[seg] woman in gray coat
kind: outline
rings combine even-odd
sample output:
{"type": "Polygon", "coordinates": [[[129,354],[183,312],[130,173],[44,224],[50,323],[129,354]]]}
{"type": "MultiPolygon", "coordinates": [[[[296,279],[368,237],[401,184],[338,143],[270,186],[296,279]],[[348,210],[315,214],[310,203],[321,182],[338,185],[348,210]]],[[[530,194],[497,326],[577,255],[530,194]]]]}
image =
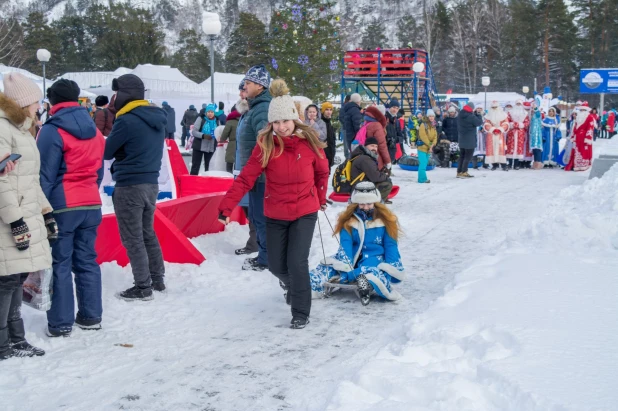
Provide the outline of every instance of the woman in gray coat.
{"type": "Polygon", "coordinates": [[[326,123],[318,116],[319,110],[316,104],[310,104],[305,110],[305,119],[304,123],[312,127],[318,132],[320,142],[326,142],[327,138],[327,130],[326,123]]]}

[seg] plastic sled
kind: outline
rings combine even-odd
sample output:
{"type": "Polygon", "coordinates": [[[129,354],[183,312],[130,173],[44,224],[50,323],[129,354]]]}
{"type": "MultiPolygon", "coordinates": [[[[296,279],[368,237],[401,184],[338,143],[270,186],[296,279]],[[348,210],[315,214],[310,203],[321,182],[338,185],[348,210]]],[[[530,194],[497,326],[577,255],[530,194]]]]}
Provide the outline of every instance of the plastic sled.
{"type": "MultiPolygon", "coordinates": [[[[418,171],[419,167],[420,166],[413,166],[402,164],[398,164],[400,168],[406,171],[418,171]]],[[[436,167],[432,165],[430,166],[428,165],[426,169],[426,171],[430,171],[434,169],[436,167]]]]}
{"type": "MultiPolygon", "coordinates": [[[[350,194],[344,193],[337,193],[333,192],[329,195],[329,199],[333,201],[334,202],[348,202],[350,197],[350,194]]],[[[391,199],[395,197],[398,193],[401,187],[394,185],[391,192],[388,196],[388,199],[391,199]]]]}

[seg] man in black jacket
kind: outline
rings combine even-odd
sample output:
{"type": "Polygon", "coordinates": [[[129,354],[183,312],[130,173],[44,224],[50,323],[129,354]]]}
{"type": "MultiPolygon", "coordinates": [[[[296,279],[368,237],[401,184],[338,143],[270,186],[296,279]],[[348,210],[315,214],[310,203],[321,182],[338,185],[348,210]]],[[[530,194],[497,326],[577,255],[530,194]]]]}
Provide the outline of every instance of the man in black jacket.
{"type": "Polygon", "coordinates": [[[482,117],[474,111],[474,104],[471,101],[464,106],[457,118],[458,136],[460,152],[460,157],[458,161],[458,165],[457,178],[469,178],[473,177],[468,172],[468,166],[477,144],[477,139],[478,127],[482,125],[483,121],[482,117]]]}
{"type": "Polygon", "coordinates": [[[349,147],[351,147],[351,143],[355,140],[357,134],[361,127],[363,123],[363,115],[360,109],[361,97],[357,92],[351,95],[350,101],[344,105],[345,119],[345,139],[349,147]]]}
{"type": "Polygon", "coordinates": [[[199,114],[198,113],[194,105],[190,105],[189,109],[185,111],[181,124],[183,128],[181,140],[181,145],[185,148],[186,141],[189,136],[191,127],[196,121],[199,114]]]}
{"type": "Polygon", "coordinates": [[[345,134],[345,105],[350,102],[351,96],[349,93],[345,98],[339,112],[339,119],[341,138],[344,148],[344,155],[347,160],[349,158],[350,150],[345,134]]]}
{"type": "Polygon", "coordinates": [[[336,152],[336,135],[335,130],[332,125],[333,105],[329,102],[324,102],[321,107],[322,119],[326,125],[327,135],[326,142],[327,146],[324,150],[329,163],[329,168],[332,168],[336,152]]]}
{"type": "Polygon", "coordinates": [[[166,113],[167,117],[166,134],[166,139],[173,139],[176,131],[176,123],[175,110],[169,105],[167,101],[162,101],[162,108],[166,113]]]}
{"type": "Polygon", "coordinates": [[[439,160],[440,167],[447,168],[449,167],[450,154],[450,146],[452,142],[458,142],[457,113],[455,107],[451,106],[448,110],[448,115],[442,120],[442,132],[438,134],[438,143],[434,149],[434,154],[436,154],[439,160]]]}
{"type": "Polygon", "coordinates": [[[350,176],[353,182],[364,172],[364,178],[361,178],[357,183],[361,181],[370,181],[375,184],[376,188],[380,191],[382,199],[387,205],[392,203],[388,198],[393,186],[391,181],[387,174],[381,172],[378,168],[377,155],[378,157],[378,140],[374,137],[370,137],[366,139],[365,146],[360,145],[352,152],[350,158],[353,159],[350,176]]]}
{"type": "Polygon", "coordinates": [[[386,133],[386,138],[389,154],[393,164],[396,164],[396,160],[397,144],[404,140],[404,132],[398,117],[399,107],[399,103],[397,98],[392,98],[389,104],[388,110],[385,115],[387,120],[386,133]]]}

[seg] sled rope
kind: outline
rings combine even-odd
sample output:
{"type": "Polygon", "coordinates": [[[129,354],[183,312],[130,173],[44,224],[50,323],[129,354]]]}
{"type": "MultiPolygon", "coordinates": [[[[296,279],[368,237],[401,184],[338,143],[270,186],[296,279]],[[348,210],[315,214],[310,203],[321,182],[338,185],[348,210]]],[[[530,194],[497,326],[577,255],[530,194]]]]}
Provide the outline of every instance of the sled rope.
{"type": "Polygon", "coordinates": [[[323,239],[321,230],[321,226],[319,216],[319,212],[318,215],[318,219],[317,224],[318,226],[321,243],[323,253],[324,263],[326,263],[325,249],[324,248],[323,239]]]}

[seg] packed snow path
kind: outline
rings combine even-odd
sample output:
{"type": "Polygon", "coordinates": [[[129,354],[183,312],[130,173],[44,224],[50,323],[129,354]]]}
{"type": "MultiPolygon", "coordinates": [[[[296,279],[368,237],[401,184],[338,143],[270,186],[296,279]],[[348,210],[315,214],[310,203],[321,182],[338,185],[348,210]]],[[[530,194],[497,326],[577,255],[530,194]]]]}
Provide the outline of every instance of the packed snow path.
{"type": "MultiPolygon", "coordinates": [[[[103,332],[87,332],[76,329],[70,338],[50,339],[44,337],[45,316],[28,308],[23,309],[30,342],[45,349],[48,355],[34,359],[11,359],[0,366],[0,396],[5,410],[61,409],[66,410],[322,410],[341,379],[351,375],[377,352],[385,343],[401,333],[402,324],[415,314],[424,311],[443,291],[455,274],[469,266],[476,259],[491,252],[493,247],[505,234],[542,213],[548,202],[564,187],[584,182],[588,174],[563,172],[559,170],[473,171],[477,178],[457,181],[454,169],[429,171],[430,184],[416,184],[416,173],[395,169],[394,181],[403,187],[392,207],[399,217],[406,236],[399,243],[409,279],[397,287],[405,299],[397,304],[375,300],[364,308],[353,294],[339,294],[330,299],[313,301],[311,325],[304,330],[288,330],[290,315],[277,281],[270,273],[242,272],[240,268],[243,258],[234,255],[233,250],[242,246],[247,238],[247,228],[232,224],[224,233],[199,238],[194,241],[208,259],[202,266],[167,265],[168,291],[151,302],[128,303],[115,298],[114,293],[132,285],[130,271],[111,264],[103,265],[104,311],[103,332]]],[[[327,255],[336,252],[337,243],[324,216],[319,217],[327,255]]],[[[323,255],[318,232],[316,228],[310,260],[313,267],[323,255]]],[[[333,224],[344,205],[335,205],[326,212],[333,224]]]]}

